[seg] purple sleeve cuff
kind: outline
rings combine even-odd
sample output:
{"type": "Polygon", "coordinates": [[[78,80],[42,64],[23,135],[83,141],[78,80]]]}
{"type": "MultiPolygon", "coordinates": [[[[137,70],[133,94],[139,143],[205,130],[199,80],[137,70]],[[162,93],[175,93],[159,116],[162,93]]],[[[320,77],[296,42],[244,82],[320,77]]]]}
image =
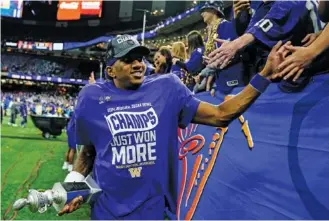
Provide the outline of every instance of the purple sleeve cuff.
{"type": "Polygon", "coordinates": [[[271,82],[271,81],[264,77],[259,74],[256,74],[252,79],[250,82],[250,85],[259,92],[262,93],[264,92],[271,82]]]}

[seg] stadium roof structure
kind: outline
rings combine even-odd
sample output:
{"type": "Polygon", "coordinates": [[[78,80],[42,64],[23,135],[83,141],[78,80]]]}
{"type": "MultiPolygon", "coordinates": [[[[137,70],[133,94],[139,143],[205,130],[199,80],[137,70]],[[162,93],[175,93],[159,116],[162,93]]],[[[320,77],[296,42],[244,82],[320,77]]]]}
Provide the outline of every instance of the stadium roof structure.
{"type": "MultiPolygon", "coordinates": [[[[84,42],[62,42],[61,50],[29,50],[28,53],[33,54],[38,54],[47,55],[76,58],[82,59],[99,60],[102,56],[105,50],[107,42],[112,38],[118,34],[130,34],[134,36],[139,40],[141,40],[142,33],[141,32],[141,27],[136,29],[131,29],[124,31],[115,31],[107,32],[107,35],[98,37],[84,42]]],[[[161,22],[156,25],[147,26],[145,29],[145,40],[155,39],[162,36],[167,36],[173,34],[179,30],[197,23],[202,23],[201,17],[199,11],[203,4],[200,4],[193,7],[174,17],[168,17],[165,21],[161,22]]],[[[24,52],[25,49],[20,49],[14,46],[17,43],[8,41],[12,44],[9,45],[5,42],[1,42],[4,50],[8,50],[18,52],[24,52]]],[[[233,3],[229,2],[224,2],[226,7],[230,6],[233,3]]],[[[96,27],[90,27],[91,33],[98,28],[96,27]]],[[[100,29],[104,30],[104,26],[100,29]]],[[[67,28],[62,29],[66,30],[67,28]]]]}

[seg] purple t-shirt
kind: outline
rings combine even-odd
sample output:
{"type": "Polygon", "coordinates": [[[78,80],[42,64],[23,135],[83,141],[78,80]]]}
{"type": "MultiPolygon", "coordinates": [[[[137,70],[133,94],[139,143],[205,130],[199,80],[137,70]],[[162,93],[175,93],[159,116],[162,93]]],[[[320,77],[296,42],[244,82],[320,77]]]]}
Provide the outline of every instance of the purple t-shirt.
{"type": "Polygon", "coordinates": [[[85,86],[81,91],[78,98],[78,102],[75,112],[76,119],[77,143],[83,145],[94,145],[96,150],[96,157],[93,169],[93,176],[103,192],[92,207],[92,219],[150,219],[163,219],[166,207],[172,214],[176,213],[178,174],[178,164],[177,131],[178,126],[185,127],[190,123],[194,116],[200,103],[182,83],[177,76],[171,74],[157,75],[146,76],[142,85],[136,90],[123,90],[116,88],[112,81],[85,86]]]}

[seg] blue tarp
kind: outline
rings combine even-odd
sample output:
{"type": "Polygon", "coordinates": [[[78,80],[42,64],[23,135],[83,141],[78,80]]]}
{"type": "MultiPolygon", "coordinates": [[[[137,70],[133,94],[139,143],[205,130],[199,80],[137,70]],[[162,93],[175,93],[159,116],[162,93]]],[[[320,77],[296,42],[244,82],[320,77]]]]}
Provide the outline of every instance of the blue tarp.
{"type": "MultiPolygon", "coordinates": [[[[209,219],[329,219],[329,79],[329,75],[316,76],[303,92],[292,94],[282,93],[274,83],[266,90],[242,117],[236,120],[226,129],[218,129],[211,127],[199,125],[190,125],[186,130],[180,130],[180,183],[181,197],[179,197],[179,219],[209,219]],[[186,165],[186,173],[183,172],[186,165]]],[[[197,96],[203,100],[217,105],[223,101],[224,95],[217,95],[216,99],[206,93],[197,96]]],[[[233,94],[237,94],[242,89],[235,89],[233,94]]]]}

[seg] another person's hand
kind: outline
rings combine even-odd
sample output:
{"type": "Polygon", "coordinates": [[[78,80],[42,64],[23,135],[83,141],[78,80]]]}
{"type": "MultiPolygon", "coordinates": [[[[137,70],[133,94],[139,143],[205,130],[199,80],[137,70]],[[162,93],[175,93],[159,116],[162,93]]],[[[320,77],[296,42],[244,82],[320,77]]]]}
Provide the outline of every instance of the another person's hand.
{"type": "Polygon", "coordinates": [[[268,56],[266,63],[263,69],[260,73],[263,76],[268,78],[269,79],[274,79],[276,75],[275,75],[277,71],[277,68],[279,65],[286,57],[289,52],[290,51],[286,49],[286,45],[287,46],[291,45],[291,42],[287,42],[284,46],[282,42],[283,41],[279,41],[272,49],[269,55],[268,56]]]}
{"type": "Polygon", "coordinates": [[[160,63],[158,59],[155,59],[154,61],[155,73],[159,73],[161,69],[161,67],[160,63]]]}
{"type": "Polygon", "coordinates": [[[305,67],[306,67],[311,64],[311,63],[315,57],[315,56],[311,49],[310,49],[306,47],[295,47],[291,45],[287,46],[285,46],[287,50],[288,50],[293,53],[285,59],[278,67],[278,73],[275,75],[278,77],[282,77],[286,80],[294,75],[293,80],[294,81],[295,81],[299,78],[303,71],[305,67]]]}
{"type": "Polygon", "coordinates": [[[312,44],[319,35],[321,32],[321,31],[317,33],[313,33],[307,34],[301,42],[302,44],[303,42],[303,47],[306,47],[312,44]]]}
{"type": "Polygon", "coordinates": [[[210,95],[213,97],[215,97],[215,89],[213,87],[210,92],[210,95]]]}
{"type": "Polygon", "coordinates": [[[193,76],[193,78],[197,84],[200,84],[200,74],[199,74],[195,76],[193,76]]]}
{"type": "Polygon", "coordinates": [[[88,82],[90,83],[88,84],[92,84],[96,83],[95,77],[94,76],[94,72],[91,72],[88,82]]]}
{"type": "Polygon", "coordinates": [[[234,41],[229,41],[220,39],[216,39],[217,42],[221,43],[221,47],[220,47],[216,49],[212,52],[209,55],[210,60],[209,61],[207,67],[215,69],[222,69],[226,67],[230,62],[230,60],[234,57],[238,50],[239,49],[237,45],[234,41]]]}
{"type": "Polygon", "coordinates": [[[250,10],[250,1],[248,0],[235,0],[233,1],[233,5],[234,17],[235,17],[242,11],[240,10],[248,9],[246,10],[250,10]]]}
{"type": "Polygon", "coordinates": [[[80,208],[80,207],[83,203],[83,197],[81,196],[77,196],[79,197],[74,198],[70,203],[66,204],[63,208],[57,215],[60,216],[65,215],[63,214],[71,213],[75,211],[80,208]]]}
{"type": "Polygon", "coordinates": [[[172,57],[172,62],[174,66],[178,60],[179,62],[179,59],[174,57],[173,59],[172,57]]]}

